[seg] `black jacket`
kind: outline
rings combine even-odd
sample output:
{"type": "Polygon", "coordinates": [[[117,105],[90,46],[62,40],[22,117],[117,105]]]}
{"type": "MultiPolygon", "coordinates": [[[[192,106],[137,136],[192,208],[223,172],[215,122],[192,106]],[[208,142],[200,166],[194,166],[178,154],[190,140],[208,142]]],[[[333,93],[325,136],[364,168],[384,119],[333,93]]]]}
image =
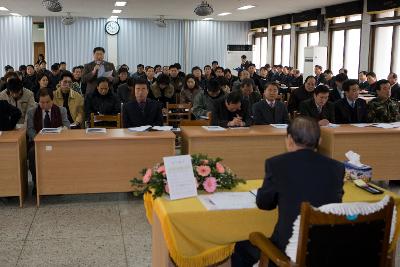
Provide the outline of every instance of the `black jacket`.
{"type": "Polygon", "coordinates": [[[103,96],[99,93],[96,88],[93,92],[86,96],[84,105],[85,109],[86,120],[90,120],[90,114],[92,113],[106,115],[114,115],[120,113],[121,108],[121,104],[117,97],[113,94],[110,88],[107,94],[103,96]]]}
{"type": "Polygon", "coordinates": [[[313,92],[308,92],[305,88],[303,84],[302,86],[296,89],[291,93],[290,98],[288,104],[288,110],[291,114],[292,113],[299,110],[299,106],[301,102],[310,98],[312,98],[313,94],[313,92]]]}
{"type": "Polygon", "coordinates": [[[137,101],[133,101],[129,102],[123,106],[123,126],[124,128],[144,126],[146,125],[157,126],[163,126],[162,104],[152,99],[147,99],[146,102],[145,107],[143,111],[141,110],[137,101]]]}
{"type": "Polygon", "coordinates": [[[330,89],[329,97],[329,101],[331,101],[333,103],[337,101],[338,100],[342,99],[340,92],[338,90],[336,84],[331,91],[330,89]]]}
{"type": "Polygon", "coordinates": [[[212,114],[212,125],[224,127],[227,127],[228,122],[232,121],[234,117],[239,116],[241,117],[243,122],[245,122],[245,126],[250,126],[252,123],[251,119],[249,114],[248,101],[242,101],[241,104],[241,109],[235,112],[230,112],[226,107],[225,102],[226,98],[225,97],[218,100],[214,103],[214,108],[212,114]]]}
{"type": "Polygon", "coordinates": [[[335,160],[331,159],[311,150],[305,149],[276,156],[265,161],[265,166],[266,172],[264,181],[262,186],[258,191],[256,201],[258,208],[265,210],[272,210],[278,207],[279,213],[278,221],[271,238],[272,242],[276,244],[278,248],[284,251],[289,239],[292,235],[293,223],[299,214],[301,203],[306,201],[315,207],[331,203],[341,203],[343,194],[343,182],[345,169],[343,164],[335,160]]]}
{"type": "Polygon", "coordinates": [[[391,96],[394,100],[399,101],[400,101],[400,87],[399,83],[394,84],[391,88],[391,96]]]}
{"type": "Polygon", "coordinates": [[[314,118],[318,120],[327,119],[329,122],[334,123],[335,121],[335,115],[334,104],[328,101],[322,108],[321,114],[320,112],[319,114],[318,109],[313,98],[306,100],[301,103],[299,109],[301,115],[308,116],[314,118]]]}
{"type": "Polygon", "coordinates": [[[254,124],[258,125],[277,124],[281,124],[288,123],[289,121],[288,112],[286,107],[284,103],[279,101],[275,101],[274,108],[270,108],[272,107],[266,102],[268,101],[263,100],[253,105],[254,124]]]}
{"type": "Polygon", "coordinates": [[[357,123],[366,123],[367,121],[367,105],[366,101],[360,98],[358,98],[355,102],[355,108],[352,108],[348,102],[346,98],[338,100],[335,104],[335,122],[340,124],[357,123]]]}
{"type": "Polygon", "coordinates": [[[0,100],[0,131],[4,131],[13,130],[21,117],[21,111],[16,107],[10,104],[5,100],[0,100]]]}

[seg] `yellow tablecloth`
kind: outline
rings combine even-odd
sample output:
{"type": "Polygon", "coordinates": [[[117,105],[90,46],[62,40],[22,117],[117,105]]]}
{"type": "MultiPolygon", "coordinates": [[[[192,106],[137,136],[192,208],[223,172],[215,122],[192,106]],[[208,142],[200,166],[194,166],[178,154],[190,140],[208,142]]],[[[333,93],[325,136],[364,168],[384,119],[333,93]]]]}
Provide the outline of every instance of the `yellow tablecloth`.
{"type": "MultiPolygon", "coordinates": [[[[144,195],[144,203],[146,210],[146,215],[149,222],[152,223],[153,211],[158,216],[169,253],[174,262],[179,266],[188,266],[192,267],[212,265],[221,262],[232,254],[235,242],[248,239],[249,234],[256,231],[261,232],[268,236],[271,235],[277,220],[277,210],[269,211],[264,211],[257,209],[231,210],[221,211],[208,211],[197,198],[193,198],[171,201],[163,197],[154,200],[150,194],[144,195]]],[[[363,201],[372,202],[381,200],[384,195],[372,195],[356,187],[351,183],[345,183],[344,189],[345,193],[343,202],[358,202],[363,201]]],[[[397,206],[398,214],[395,239],[392,243],[391,249],[395,249],[396,241],[400,231],[400,196],[387,191],[385,193],[393,197],[397,206]]],[[[232,191],[248,191],[260,187],[262,180],[249,180],[246,185],[241,184],[232,191]]]]}

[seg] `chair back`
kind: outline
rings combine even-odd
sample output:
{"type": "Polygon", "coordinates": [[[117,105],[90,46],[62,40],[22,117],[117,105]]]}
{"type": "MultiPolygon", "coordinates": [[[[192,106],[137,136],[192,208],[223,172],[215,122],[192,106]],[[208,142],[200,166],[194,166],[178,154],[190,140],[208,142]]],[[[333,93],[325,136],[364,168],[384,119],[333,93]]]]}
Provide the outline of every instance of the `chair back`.
{"type": "Polygon", "coordinates": [[[327,214],[315,209],[308,203],[302,203],[299,236],[296,263],[299,267],[308,267],[361,266],[377,266],[382,267],[387,266],[390,231],[392,220],[394,201],[391,197],[388,203],[382,210],[366,215],[361,215],[347,216],[343,215],[327,214]]]}
{"type": "Polygon", "coordinates": [[[121,114],[119,113],[115,115],[97,115],[91,112],[90,125],[91,128],[96,127],[96,123],[100,123],[105,122],[106,125],[104,126],[103,125],[100,127],[104,127],[110,129],[115,128],[121,128],[121,114]],[[109,126],[108,127],[107,122],[115,122],[115,125],[117,126],[109,126]]]}
{"type": "Polygon", "coordinates": [[[166,106],[167,111],[166,118],[166,124],[171,126],[178,127],[180,126],[180,123],[182,119],[190,120],[191,116],[191,109],[192,105],[190,103],[186,104],[173,104],[167,103],[166,106]]]}
{"type": "Polygon", "coordinates": [[[212,114],[213,113],[209,112],[207,114],[208,119],[190,120],[183,120],[180,122],[180,126],[210,126],[211,124],[211,118],[212,114]]]}

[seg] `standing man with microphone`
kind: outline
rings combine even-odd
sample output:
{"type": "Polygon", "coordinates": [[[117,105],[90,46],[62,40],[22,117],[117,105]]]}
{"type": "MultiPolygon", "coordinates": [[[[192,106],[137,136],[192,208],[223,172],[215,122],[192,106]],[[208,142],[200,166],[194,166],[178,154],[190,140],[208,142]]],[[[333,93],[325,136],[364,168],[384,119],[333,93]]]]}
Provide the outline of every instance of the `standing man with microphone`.
{"type": "Polygon", "coordinates": [[[97,85],[97,79],[101,77],[107,77],[111,83],[113,82],[116,76],[116,71],[113,63],[108,62],[104,61],[104,57],[105,51],[103,47],[97,47],[93,49],[93,56],[94,60],[91,62],[84,65],[84,69],[83,82],[87,82],[86,95],[92,93],[96,89],[97,85]]]}

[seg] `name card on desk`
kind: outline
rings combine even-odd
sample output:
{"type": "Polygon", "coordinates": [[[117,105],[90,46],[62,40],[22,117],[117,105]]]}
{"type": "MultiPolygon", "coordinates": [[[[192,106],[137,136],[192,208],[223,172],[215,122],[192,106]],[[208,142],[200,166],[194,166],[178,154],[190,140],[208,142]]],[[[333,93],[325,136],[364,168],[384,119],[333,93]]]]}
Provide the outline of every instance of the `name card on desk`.
{"type": "Polygon", "coordinates": [[[193,171],[193,168],[190,155],[182,155],[184,156],[163,157],[164,162],[168,184],[170,197],[171,200],[175,200],[197,196],[197,189],[196,182],[193,171]]]}

